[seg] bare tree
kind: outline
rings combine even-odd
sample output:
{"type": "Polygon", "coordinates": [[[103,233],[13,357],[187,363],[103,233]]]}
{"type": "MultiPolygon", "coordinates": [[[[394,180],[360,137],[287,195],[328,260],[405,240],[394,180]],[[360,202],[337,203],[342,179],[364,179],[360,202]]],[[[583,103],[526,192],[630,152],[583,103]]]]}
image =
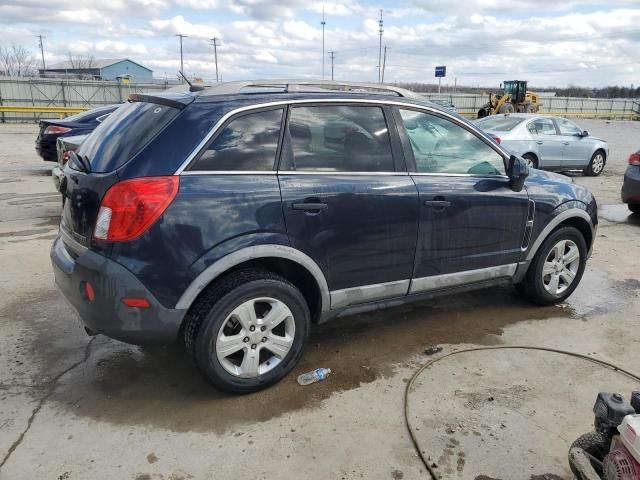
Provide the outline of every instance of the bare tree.
{"type": "Polygon", "coordinates": [[[0,46],[0,72],[8,76],[36,76],[37,74],[36,61],[29,51],[20,45],[12,44],[10,47],[0,46]]]}

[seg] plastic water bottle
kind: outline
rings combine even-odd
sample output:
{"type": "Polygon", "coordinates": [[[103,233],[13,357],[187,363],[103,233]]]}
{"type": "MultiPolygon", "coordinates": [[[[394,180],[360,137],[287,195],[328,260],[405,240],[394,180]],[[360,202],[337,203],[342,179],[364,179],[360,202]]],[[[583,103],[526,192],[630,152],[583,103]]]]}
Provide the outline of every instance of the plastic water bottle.
{"type": "Polygon", "coordinates": [[[303,386],[318,382],[324,380],[331,373],[331,369],[327,368],[319,368],[309,372],[305,373],[299,376],[297,380],[299,384],[303,386]]]}

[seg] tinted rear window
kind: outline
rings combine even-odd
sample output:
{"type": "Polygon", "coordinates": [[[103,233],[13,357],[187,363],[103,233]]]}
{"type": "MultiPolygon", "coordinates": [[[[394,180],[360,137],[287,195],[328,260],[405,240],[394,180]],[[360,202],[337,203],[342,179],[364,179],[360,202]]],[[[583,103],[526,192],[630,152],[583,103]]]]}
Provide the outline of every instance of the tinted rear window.
{"type": "Polygon", "coordinates": [[[95,129],[82,144],[77,154],[88,157],[93,172],[110,172],[120,167],[138,153],[177,116],[180,110],[169,106],[140,102],[124,104],[116,110],[95,129]]]}
{"type": "Polygon", "coordinates": [[[91,120],[97,117],[110,113],[113,109],[110,107],[99,107],[94,109],[83,112],[67,117],[63,120],[73,122],[81,122],[87,120],[91,120]]]}
{"type": "Polygon", "coordinates": [[[488,118],[482,120],[477,123],[481,128],[485,130],[500,131],[509,131],[524,121],[524,118],[510,117],[497,116],[488,118]]]}

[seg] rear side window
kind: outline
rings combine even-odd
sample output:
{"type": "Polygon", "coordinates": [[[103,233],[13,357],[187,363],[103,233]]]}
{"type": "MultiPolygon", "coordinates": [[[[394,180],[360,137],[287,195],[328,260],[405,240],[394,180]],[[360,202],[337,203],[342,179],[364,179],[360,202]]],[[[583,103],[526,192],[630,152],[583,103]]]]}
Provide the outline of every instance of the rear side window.
{"type": "Polygon", "coordinates": [[[537,119],[531,122],[527,126],[530,132],[535,135],[556,135],[557,133],[555,125],[551,119],[545,118],[540,118],[542,119],[537,119]]]}
{"type": "Polygon", "coordinates": [[[394,166],[389,133],[382,108],[366,106],[311,106],[291,108],[289,124],[289,136],[292,156],[290,169],[307,171],[366,172],[394,172],[394,166]]]}
{"type": "Polygon", "coordinates": [[[122,166],[139,152],[179,114],[180,110],[169,106],[140,102],[133,102],[121,106],[106,118],[85,140],[78,151],[78,155],[84,156],[90,161],[92,172],[110,172],[122,166]]]}
{"type": "Polygon", "coordinates": [[[247,114],[233,119],[215,138],[190,169],[198,171],[271,171],[274,166],[282,121],[283,109],[278,109],[247,114]]]}

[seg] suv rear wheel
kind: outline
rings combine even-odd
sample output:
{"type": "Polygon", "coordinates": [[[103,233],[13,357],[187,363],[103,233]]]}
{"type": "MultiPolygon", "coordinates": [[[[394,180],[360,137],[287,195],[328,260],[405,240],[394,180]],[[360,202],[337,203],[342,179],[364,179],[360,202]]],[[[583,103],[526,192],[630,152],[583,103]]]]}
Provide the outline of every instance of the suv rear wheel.
{"type": "Polygon", "coordinates": [[[551,233],[539,248],[530,265],[523,282],[517,285],[520,292],[527,298],[536,303],[544,305],[550,305],[561,302],[571,295],[580,282],[585,268],[587,253],[587,247],[582,233],[574,227],[567,226],[558,229],[551,233]]]}
{"type": "Polygon", "coordinates": [[[277,382],[292,370],[300,358],[309,332],[310,316],[308,307],[302,294],[295,286],[282,277],[271,272],[255,270],[243,270],[231,274],[212,285],[190,312],[185,325],[184,336],[187,349],[201,372],[212,384],[226,391],[237,393],[249,393],[265,388],[277,382]]]}

